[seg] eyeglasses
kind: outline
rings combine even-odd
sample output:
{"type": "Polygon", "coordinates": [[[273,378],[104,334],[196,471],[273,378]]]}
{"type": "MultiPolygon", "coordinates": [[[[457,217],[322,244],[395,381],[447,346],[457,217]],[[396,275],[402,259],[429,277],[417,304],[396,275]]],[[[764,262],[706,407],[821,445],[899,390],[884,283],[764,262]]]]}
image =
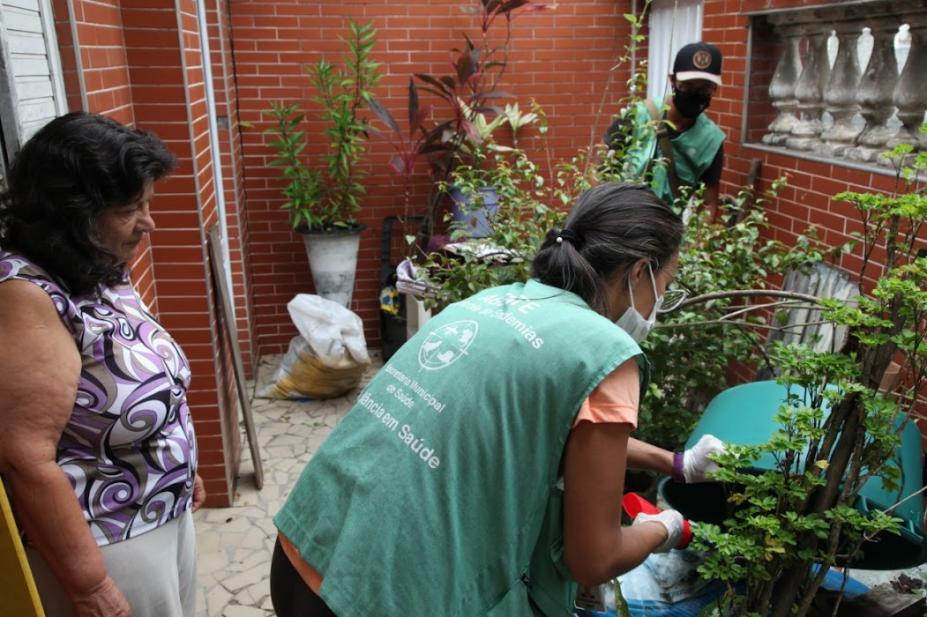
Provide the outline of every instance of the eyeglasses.
{"type": "Polygon", "coordinates": [[[668,313],[677,309],[688,297],[688,291],[684,289],[668,289],[663,296],[663,301],[659,310],[658,313],[668,313]]]}

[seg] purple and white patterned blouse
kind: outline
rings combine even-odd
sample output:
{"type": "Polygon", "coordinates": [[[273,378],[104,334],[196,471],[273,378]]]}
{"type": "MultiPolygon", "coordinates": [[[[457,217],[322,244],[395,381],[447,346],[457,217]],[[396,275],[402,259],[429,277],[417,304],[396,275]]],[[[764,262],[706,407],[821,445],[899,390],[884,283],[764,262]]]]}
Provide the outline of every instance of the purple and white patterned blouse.
{"type": "Polygon", "coordinates": [[[189,363],[180,348],[148,311],[130,282],[114,287],[100,287],[97,294],[72,297],[42,269],[21,255],[0,250],[0,282],[16,279],[35,283],[50,296],[62,320],[72,335],[82,357],[82,368],[74,408],[57,447],[57,462],[71,482],[80,505],[99,547],[135,537],[164,525],[190,508],[197,458],[194,432],[186,397],[190,379],[189,363]]]}

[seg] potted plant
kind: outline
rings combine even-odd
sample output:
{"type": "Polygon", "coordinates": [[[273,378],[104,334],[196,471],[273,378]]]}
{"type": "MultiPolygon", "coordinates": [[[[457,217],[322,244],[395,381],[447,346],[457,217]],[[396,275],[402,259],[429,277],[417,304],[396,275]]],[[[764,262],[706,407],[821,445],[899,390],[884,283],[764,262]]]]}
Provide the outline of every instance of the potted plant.
{"type": "MultiPolygon", "coordinates": [[[[466,244],[463,250],[453,255],[445,251],[437,251],[426,254],[422,265],[427,274],[429,291],[425,298],[426,308],[440,308],[463,299],[486,288],[518,281],[526,281],[530,276],[530,262],[542,243],[548,229],[561,225],[565,217],[564,212],[547,204],[552,196],[545,184],[537,166],[521,151],[494,154],[491,166],[478,168],[468,165],[458,167],[452,175],[452,182],[465,194],[477,194],[480,188],[488,184],[494,187],[498,203],[488,235],[466,244]]],[[[468,234],[467,226],[452,225],[451,239],[455,240],[468,234]]]]}
{"type": "Polygon", "coordinates": [[[375,43],[376,32],[370,23],[360,24],[350,21],[350,35],[345,41],[349,50],[342,67],[337,67],[323,58],[307,69],[309,80],[316,92],[312,100],[322,107],[321,118],[329,125],[324,133],[329,143],[322,165],[314,167],[307,164],[304,152],[308,144],[305,131],[299,128],[306,117],[298,104],[272,103],[270,112],[276,124],[266,131],[274,136],[270,144],[277,154],[270,164],[281,168],[283,178],[289,182],[282,191],[287,200],[282,207],[289,211],[292,228],[303,235],[316,293],[349,307],[353,290],[360,233],[366,228],[355,219],[365,190],[362,181],[364,174],[360,164],[365,153],[369,122],[360,114],[372,97],[372,90],[380,79],[379,64],[370,60],[370,53],[375,43]]]}
{"type": "MultiPolygon", "coordinates": [[[[927,385],[927,319],[927,250],[922,247],[922,231],[927,221],[927,198],[915,181],[927,168],[927,157],[918,155],[910,169],[899,170],[897,183],[905,189],[894,194],[844,192],[834,197],[857,209],[861,231],[840,252],[858,250],[863,261],[856,272],[862,293],[854,302],[767,290],[745,290],[707,293],[686,302],[690,307],[726,297],[773,297],[777,302],[732,308],[725,322],[736,327],[752,327],[742,318],[748,310],[767,310],[775,305],[812,306],[807,321],[847,328],[845,348],[815,349],[813,345],[775,343],[767,358],[777,368],[777,391],[786,392],[770,404],[750,409],[751,424],[770,438],[757,444],[757,430],[748,446],[729,441],[715,478],[727,486],[713,500],[700,493],[700,505],[716,517],[695,527],[695,548],[705,553],[699,571],[706,579],[728,583],[728,591],[704,615],[768,615],[775,617],[810,615],[820,587],[830,567],[857,564],[863,568],[905,567],[924,561],[921,437],[913,422],[924,415],[923,391],[927,385]]],[[[901,146],[891,155],[897,162],[910,155],[910,147],[901,146]]],[[[717,418],[702,419],[720,426],[717,418]]]]}
{"type": "Polygon", "coordinates": [[[479,20],[480,36],[476,41],[464,34],[464,47],[452,49],[452,72],[444,75],[417,73],[413,76],[421,85],[421,90],[438,98],[447,114],[435,119],[429,116],[438,107],[420,104],[418,87],[410,80],[407,110],[409,121],[408,133],[404,132],[386,108],[373,102],[372,107],[390,131],[390,139],[397,154],[391,164],[394,170],[408,178],[418,157],[428,158],[433,183],[426,207],[422,235],[428,237],[433,233],[436,214],[443,194],[440,190],[441,183],[446,183],[458,165],[470,163],[467,153],[467,143],[482,143],[476,124],[480,115],[489,112],[500,116],[503,112],[491,102],[509,96],[496,87],[505,71],[511,31],[510,24],[519,14],[550,9],[556,5],[524,0],[480,0],[463,8],[479,20]],[[500,44],[492,44],[488,33],[500,17],[506,24],[505,36],[500,44]]]}
{"type": "Polygon", "coordinates": [[[450,218],[452,227],[458,237],[485,238],[491,234],[491,220],[498,208],[497,192],[492,179],[492,170],[483,168],[494,154],[513,152],[517,146],[518,132],[538,119],[538,114],[533,112],[521,113],[518,104],[508,104],[491,122],[483,112],[473,112],[461,101],[462,108],[472,117],[471,128],[460,148],[460,161],[469,161],[463,165],[466,169],[457,168],[452,174],[452,182],[440,185],[441,189],[449,194],[451,201],[450,218]],[[513,148],[498,144],[493,137],[494,131],[506,124],[511,128],[513,148]],[[462,182],[456,181],[465,176],[466,180],[462,182]]]}

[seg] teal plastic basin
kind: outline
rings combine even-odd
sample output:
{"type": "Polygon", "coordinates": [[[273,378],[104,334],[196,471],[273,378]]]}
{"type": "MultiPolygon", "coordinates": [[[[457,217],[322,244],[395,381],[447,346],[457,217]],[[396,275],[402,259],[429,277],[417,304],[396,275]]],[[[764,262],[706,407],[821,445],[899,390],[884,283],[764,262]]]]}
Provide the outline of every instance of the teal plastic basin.
{"type": "MultiPolygon", "coordinates": [[[[773,381],[759,381],[730,388],[719,394],[711,401],[687,442],[686,447],[692,447],[704,434],[713,434],[724,442],[740,445],[757,445],[766,442],[780,426],[774,420],[780,406],[786,399],[787,388],[773,381]]],[[[898,506],[892,513],[903,520],[901,534],[882,533],[863,547],[864,551],[850,566],[868,569],[895,569],[911,567],[927,561],[927,544],[923,527],[924,501],[918,494],[898,506]]],[[[895,491],[886,490],[878,477],[870,479],[862,489],[855,505],[865,515],[874,510],[885,510],[923,487],[923,457],[920,432],[913,422],[908,422],[902,432],[900,447],[890,464],[902,469],[901,488],[895,491]]],[[[664,479],[659,486],[659,492],[670,505],[691,520],[719,523],[729,515],[731,506],[727,501],[727,490],[721,483],[683,484],[664,479]]],[[[758,471],[774,469],[774,460],[767,454],[752,466],[758,471]]]]}

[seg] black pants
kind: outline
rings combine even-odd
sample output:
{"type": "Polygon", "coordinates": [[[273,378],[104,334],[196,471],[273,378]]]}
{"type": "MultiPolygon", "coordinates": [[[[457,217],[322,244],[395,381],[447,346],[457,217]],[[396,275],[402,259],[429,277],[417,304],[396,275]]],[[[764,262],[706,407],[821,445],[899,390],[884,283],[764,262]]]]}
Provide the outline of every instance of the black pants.
{"type": "Polygon", "coordinates": [[[328,607],[319,596],[310,589],[293,566],[284,552],[278,539],[275,546],[271,563],[270,586],[272,603],[278,617],[337,617],[328,607]]]}

